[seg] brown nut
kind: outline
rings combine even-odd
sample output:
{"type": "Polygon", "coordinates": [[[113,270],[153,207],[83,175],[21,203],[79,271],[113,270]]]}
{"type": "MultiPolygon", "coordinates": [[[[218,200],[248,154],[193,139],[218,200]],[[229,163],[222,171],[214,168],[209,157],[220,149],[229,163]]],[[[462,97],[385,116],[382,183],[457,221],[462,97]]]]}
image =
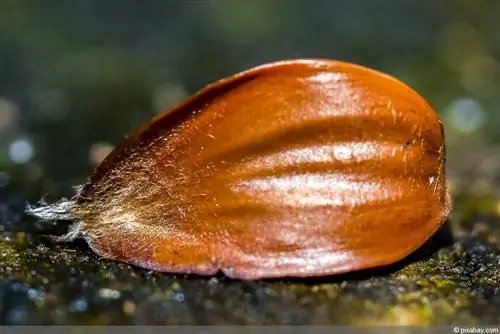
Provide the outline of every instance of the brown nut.
{"type": "Polygon", "coordinates": [[[100,256],[159,271],[210,275],[220,271],[231,278],[256,279],[269,277],[330,275],[393,263],[405,257],[425,242],[448,217],[450,202],[445,179],[445,143],[442,125],[437,115],[418,93],[392,77],[357,65],[329,60],[290,60],[260,66],[211,84],[180,105],[155,117],[118,146],[96,169],[89,182],[82,186],[74,198],[50,205],[26,208],[28,213],[43,220],[73,220],[70,232],[58,239],[66,242],[82,236],[100,256]]]}

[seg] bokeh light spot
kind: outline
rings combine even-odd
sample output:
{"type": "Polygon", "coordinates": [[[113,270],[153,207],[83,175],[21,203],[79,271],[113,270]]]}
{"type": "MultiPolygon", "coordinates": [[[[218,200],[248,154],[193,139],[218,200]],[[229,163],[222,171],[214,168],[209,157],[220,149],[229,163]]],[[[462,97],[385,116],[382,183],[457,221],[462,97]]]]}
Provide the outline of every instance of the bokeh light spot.
{"type": "Polygon", "coordinates": [[[483,124],[485,120],[485,116],[484,111],[480,104],[476,100],[469,98],[463,98],[452,101],[447,109],[446,113],[449,119],[451,125],[457,130],[461,132],[470,133],[476,132],[483,124]]]}
{"type": "Polygon", "coordinates": [[[33,157],[34,151],[33,146],[31,142],[25,139],[20,139],[11,143],[9,149],[9,156],[11,160],[15,163],[19,164],[23,164],[29,161],[33,157]]]}
{"type": "Polygon", "coordinates": [[[89,158],[91,163],[95,165],[96,165],[103,161],[106,157],[114,148],[115,147],[111,144],[107,143],[95,143],[90,147],[89,154],[89,158]]]}

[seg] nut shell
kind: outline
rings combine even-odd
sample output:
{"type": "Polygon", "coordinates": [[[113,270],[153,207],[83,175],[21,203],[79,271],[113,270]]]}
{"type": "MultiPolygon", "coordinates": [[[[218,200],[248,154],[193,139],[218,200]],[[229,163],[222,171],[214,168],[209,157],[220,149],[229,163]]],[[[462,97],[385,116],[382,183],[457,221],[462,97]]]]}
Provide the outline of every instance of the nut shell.
{"type": "Polygon", "coordinates": [[[65,240],[84,237],[95,252],[106,258],[122,261],[158,271],[209,275],[221,271],[231,278],[256,279],[272,277],[331,275],[393,263],[405,257],[425,242],[447,218],[451,206],[445,179],[445,143],[442,125],[437,115],[421,96],[399,81],[384,74],[353,64],[328,60],[290,60],[260,66],[211,84],[180,105],[155,117],[118,146],[96,169],[90,180],[72,200],[48,206],[28,209],[29,213],[44,219],[64,218],[76,221],[65,240]]]}

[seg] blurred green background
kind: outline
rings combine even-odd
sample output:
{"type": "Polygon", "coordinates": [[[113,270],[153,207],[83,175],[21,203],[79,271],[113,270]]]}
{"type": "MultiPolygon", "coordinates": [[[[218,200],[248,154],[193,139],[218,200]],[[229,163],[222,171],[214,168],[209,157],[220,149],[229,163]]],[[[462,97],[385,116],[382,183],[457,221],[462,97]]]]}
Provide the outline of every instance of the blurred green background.
{"type": "Polygon", "coordinates": [[[216,1],[198,1],[66,0],[38,1],[0,0],[0,187],[33,202],[46,194],[50,196],[71,195],[71,186],[83,182],[98,162],[124,137],[155,114],[187,97],[210,82],[259,64],[282,59],[305,57],[324,57],[357,63],[389,73],[410,85],[424,96],[440,114],[445,123],[448,152],[448,175],[455,194],[462,192],[499,195],[496,191],[500,174],[500,89],[500,1],[432,0],[392,0],[268,1],[264,0],[216,1]]]}

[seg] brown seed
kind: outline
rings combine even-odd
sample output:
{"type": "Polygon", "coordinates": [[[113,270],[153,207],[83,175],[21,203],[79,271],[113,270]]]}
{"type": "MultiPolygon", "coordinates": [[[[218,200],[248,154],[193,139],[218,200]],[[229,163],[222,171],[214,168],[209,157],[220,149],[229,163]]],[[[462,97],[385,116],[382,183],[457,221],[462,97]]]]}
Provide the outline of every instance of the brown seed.
{"type": "Polygon", "coordinates": [[[330,275],[393,263],[405,257],[425,242],[448,217],[450,202],[445,177],[445,143],[442,125],[437,115],[422,97],[401,82],[384,74],[353,64],[327,60],[292,60],[263,65],[211,84],[180,105],[155,117],[118,146],[96,169],[89,182],[80,188],[74,198],[45,206],[27,208],[28,213],[44,220],[73,220],[70,232],[57,240],[68,241],[82,236],[100,256],[159,271],[180,273],[213,274],[220,270],[231,278],[256,279],[269,277],[330,275]]]}

